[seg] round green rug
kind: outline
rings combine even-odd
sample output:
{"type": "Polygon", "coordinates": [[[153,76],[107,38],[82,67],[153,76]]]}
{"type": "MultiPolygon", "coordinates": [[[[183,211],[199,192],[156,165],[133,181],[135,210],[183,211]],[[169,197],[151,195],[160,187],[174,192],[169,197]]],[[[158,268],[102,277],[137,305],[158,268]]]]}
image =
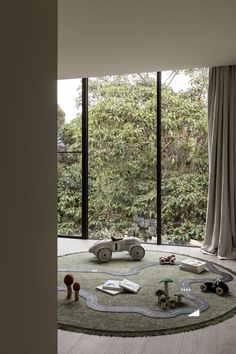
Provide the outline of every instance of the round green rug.
{"type": "MultiPolygon", "coordinates": [[[[142,261],[133,261],[128,253],[113,253],[110,263],[100,264],[95,256],[87,252],[79,253],[58,257],[58,327],[67,330],[99,335],[120,336],[125,336],[129,337],[158,335],[175,333],[197,329],[218,323],[236,314],[236,283],[233,271],[209,262],[209,270],[199,274],[187,272],[180,270],[178,264],[172,265],[159,265],[159,257],[163,255],[169,255],[169,253],[147,251],[142,261]],[[169,308],[163,310],[158,304],[158,298],[155,294],[156,290],[164,286],[158,283],[165,278],[171,278],[174,282],[169,284],[170,297],[181,290],[189,297],[183,299],[182,304],[173,309],[169,308]],[[140,288],[137,293],[123,292],[114,296],[99,291],[95,288],[110,279],[119,280],[125,279],[139,284],[140,288]],[[199,281],[219,279],[224,278],[230,280],[227,284],[230,290],[229,295],[219,296],[214,293],[201,293],[199,281]],[[66,273],[72,274],[75,281],[79,281],[81,286],[79,302],[75,302],[73,297],[70,301],[66,299],[66,289],[63,280],[66,273]],[[201,312],[199,317],[188,316],[199,308],[201,312]]],[[[190,257],[177,254],[177,262],[190,257]]]]}

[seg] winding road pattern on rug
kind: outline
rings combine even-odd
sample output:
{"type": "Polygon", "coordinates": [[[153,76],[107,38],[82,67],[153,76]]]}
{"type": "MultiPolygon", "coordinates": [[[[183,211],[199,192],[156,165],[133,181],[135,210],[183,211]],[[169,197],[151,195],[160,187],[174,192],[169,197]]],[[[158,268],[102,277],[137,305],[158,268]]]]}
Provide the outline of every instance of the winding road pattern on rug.
{"type": "MultiPolygon", "coordinates": [[[[179,283],[180,291],[184,294],[186,298],[192,301],[196,306],[189,308],[183,308],[171,309],[167,312],[161,311],[155,311],[139,307],[123,306],[108,306],[100,304],[97,296],[82,289],[80,291],[80,296],[84,298],[88,307],[93,310],[101,312],[122,313],[136,313],[144,315],[148,317],[155,318],[170,318],[185,314],[189,314],[197,310],[202,312],[208,309],[208,302],[204,299],[197,295],[193,292],[190,286],[193,283],[201,283],[205,281],[213,281],[216,279],[205,279],[188,278],[182,279],[179,283]]],[[[68,272],[91,273],[102,273],[117,276],[126,276],[138,274],[142,270],[146,268],[155,266],[161,264],[158,262],[148,262],[150,263],[142,264],[138,265],[125,272],[118,272],[110,270],[91,269],[79,268],[81,269],[73,268],[67,268],[59,269],[58,272],[68,272]]],[[[221,276],[221,280],[228,282],[233,280],[233,276],[228,273],[220,271],[215,265],[210,262],[207,262],[207,271],[212,272],[221,276]]],[[[66,291],[66,287],[58,287],[58,291],[66,291]]],[[[179,264],[177,261],[175,264],[179,264]]]]}

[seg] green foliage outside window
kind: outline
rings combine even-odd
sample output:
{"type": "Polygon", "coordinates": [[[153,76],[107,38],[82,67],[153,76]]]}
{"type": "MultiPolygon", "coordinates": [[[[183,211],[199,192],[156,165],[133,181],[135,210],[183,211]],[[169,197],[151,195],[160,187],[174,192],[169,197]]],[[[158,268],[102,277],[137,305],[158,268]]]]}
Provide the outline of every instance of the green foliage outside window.
{"type": "MultiPolygon", "coordinates": [[[[109,232],[133,233],[146,239],[149,234],[145,234],[149,228],[139,228],[135,220],[151,221],[152,229],[156,214],[156,80],[154,74],[141,74],[91,79],[89,83],[89,233],[94,237],[102,237],[109,232]]],[[[206,91],[207,85],[207,69],[187,71],[191,78],[191,87],[187,90],[175,93],[170,86],[162,84],[162,227],[164,242],[188,243],[191,238],[199,239],[203,238],[206,213],[207,186],[208,180],[207,141],[206,91]]],[[[59,153],[58,166],[58,233],[79,233],[81,221],[81,168],[79,155],[71,156],[59,153]]],[[[60,130],[60,137],[69,151],[81,151],[81,117],[80,115],[71,122],[64,124],[60,130]]],[[[78,105],[82,99],[78,94],[78,105]]]]}

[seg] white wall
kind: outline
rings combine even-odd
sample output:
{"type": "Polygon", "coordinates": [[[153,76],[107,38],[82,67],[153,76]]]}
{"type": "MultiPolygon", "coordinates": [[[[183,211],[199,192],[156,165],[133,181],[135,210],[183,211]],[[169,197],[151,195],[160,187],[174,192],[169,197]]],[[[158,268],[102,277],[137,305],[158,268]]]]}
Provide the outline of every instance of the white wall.
{"type": "Polygon", "coordinates": [[[189,68],[236,64],[236,48],[235,44],[236,30],[235,14],[236,10],[236,0],[111,0],[58,0],[58,77],[62,79],[142,72],[148,72],[189,68]]]}
{"type": "Polygon", "coordinates": [[[53,354],[57,352],[56,324],[56,90],[57,68],[57,0],[22,0],[1,4],[0,27],[1,44],[0,107],[1,114],[0,137],[1,168],[0,177],[0,248],[1,280],[0,323],[1,353],[46,354],[53,354]]]}

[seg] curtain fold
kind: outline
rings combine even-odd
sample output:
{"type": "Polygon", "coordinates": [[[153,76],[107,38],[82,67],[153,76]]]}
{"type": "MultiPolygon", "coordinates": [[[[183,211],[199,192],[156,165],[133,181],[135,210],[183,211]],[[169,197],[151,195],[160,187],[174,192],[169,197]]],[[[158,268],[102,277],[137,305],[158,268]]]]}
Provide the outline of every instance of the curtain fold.
{"type": "Polygon", "coordinates": [[[224,67],[215,67],[210,69],[209,76],[208,103],[208,135],[209,157],[209,177],[208,200],[205,238],[201,251],[213,254],[217,254],[219,258],[233,259],[236,258],[236,159],[236,66],[226,66],[224,67]]]}

